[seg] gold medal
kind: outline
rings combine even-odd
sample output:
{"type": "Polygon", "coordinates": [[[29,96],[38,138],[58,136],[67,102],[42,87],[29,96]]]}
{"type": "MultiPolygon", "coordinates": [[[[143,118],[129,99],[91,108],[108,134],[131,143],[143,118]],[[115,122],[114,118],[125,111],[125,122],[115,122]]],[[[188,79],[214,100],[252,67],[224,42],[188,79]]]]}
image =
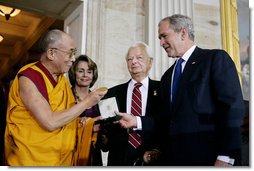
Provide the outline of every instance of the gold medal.
{"type": "Polygon", "coordinates": [[[101,87],[99,88],[98,88],[94,91],[96,91],[99,92],[97,91],[103,92],[109,89],[106,87],[101,87]]]}

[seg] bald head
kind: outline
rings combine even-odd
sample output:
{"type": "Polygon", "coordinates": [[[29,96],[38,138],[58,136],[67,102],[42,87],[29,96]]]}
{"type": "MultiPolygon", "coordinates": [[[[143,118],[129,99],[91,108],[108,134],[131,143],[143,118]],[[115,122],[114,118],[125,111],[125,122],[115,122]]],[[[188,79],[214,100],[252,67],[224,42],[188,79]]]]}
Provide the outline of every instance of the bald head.
{"type": "Polygon", "coordinates": [[[50,47],[55,47],[63,42],[63,39],[65,36],[70,37],[68,34],[60,30],[56,29],[52,30],[51,30],[46,33],[40,40],[39,46],[40,50],[41,53],[45,53],[50,47]]]}

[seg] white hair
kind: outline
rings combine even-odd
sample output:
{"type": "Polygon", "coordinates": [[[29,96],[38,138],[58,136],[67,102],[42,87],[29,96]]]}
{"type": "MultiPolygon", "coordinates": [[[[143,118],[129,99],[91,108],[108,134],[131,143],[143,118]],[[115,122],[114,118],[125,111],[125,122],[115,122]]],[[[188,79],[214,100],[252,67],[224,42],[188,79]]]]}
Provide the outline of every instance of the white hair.
{"type": "MultiPolygon", "coordinates": [[[[141,41],[136,41],[136,42],[132,44],[129,48],[130,50],[130,48],[139,47],[144,48],[145,52],[147,53],[148,57],[153,58],[153,56],[151,48],[145,43],[141,41]]],[[[128,56],[129,49],[126,55],[126,59],[128,57],[127,54],[128,56]]]]}

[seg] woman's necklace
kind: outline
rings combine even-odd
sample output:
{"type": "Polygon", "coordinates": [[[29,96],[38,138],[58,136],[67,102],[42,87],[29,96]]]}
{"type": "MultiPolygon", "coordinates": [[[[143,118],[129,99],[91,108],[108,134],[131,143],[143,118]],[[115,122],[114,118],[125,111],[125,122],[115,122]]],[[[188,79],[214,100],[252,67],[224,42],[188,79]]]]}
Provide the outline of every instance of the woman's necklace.
{"type": "Polygon", "coordinates": [[[73,90],[75,98],[77,102],[81,102],[83,99],[78,95],[76,90],[74,86],[73,90]]]}

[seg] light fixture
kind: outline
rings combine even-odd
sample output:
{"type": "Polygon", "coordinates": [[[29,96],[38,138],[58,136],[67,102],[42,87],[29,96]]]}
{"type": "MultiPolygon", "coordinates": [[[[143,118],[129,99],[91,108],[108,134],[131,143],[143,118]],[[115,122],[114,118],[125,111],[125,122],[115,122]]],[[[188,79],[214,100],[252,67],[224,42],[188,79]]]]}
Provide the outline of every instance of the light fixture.
{"type": "Polygon", "coordinates": [[[2,42],[4,38],[0,33],[0,42],[2,42]]]}
{"type": "Polygon", "coordinates": [[[10,17],[13,17],[19,14],[21,12],[19,11],[21,10],[17,9],[14,8],[1,5],[0,6],[0,15],[4,16],[6,19],[7,20],[9,20],[10,17]]]}

